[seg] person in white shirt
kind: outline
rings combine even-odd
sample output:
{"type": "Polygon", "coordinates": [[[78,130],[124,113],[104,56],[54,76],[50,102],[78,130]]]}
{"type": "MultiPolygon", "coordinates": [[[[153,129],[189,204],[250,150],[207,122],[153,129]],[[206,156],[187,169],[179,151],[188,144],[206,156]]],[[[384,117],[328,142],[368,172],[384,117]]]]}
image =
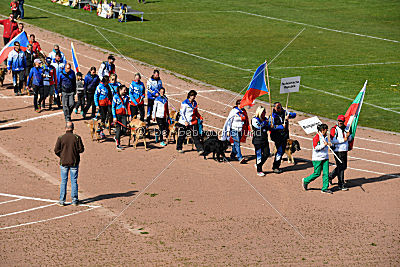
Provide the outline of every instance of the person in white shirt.
{"type": "Polygon", "coordinates": [[[169,116],[168,99],[165,95],[165,89],[161,88],[159,92],[159,96],[155,99],[153,107],[152,117],[154,122],[157,122],[158,127],[160,128],[156,132],[155,138],[156,144],[159,140],[161,142],[161,146],[165,146],[168,144],[164,142],[163,134],[164,135],[165,134],[167,139],[169,132],[169,126],[168,122],[169,116]]]}
{"type": "Polygon", "coordinates": [[[328,175],[329,173],[329,164],[328,145],[332,145],[328,141],[327,137],[328,127],[326,124],[321,124],[317,126],[318,133],[314,136],[313,141],[312,162],[314,167],[314,171],[311,175],[307,177],[302,179],[302,185],[304,190],[308,190],[308,184],[313,181],[321,175],[321,171],[323,171],[323,182],[322,193],[332,194],[332,191],[328,189],[329,185],[328,175]]]}

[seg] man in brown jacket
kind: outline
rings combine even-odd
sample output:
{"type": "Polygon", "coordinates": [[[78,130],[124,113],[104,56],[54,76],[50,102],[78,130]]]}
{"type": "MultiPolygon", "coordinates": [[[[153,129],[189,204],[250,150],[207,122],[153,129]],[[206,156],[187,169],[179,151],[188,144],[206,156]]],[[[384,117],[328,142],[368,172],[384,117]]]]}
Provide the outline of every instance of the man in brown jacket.
{"type": "Polygon", "coordinates": [[[66,123],[66,133],[58,138],[54,150],[55,154],[60,158],[61,181],[59,206],[63,206],[65,205],[68,177],[68,173],[70,173],[71,179],[71,193],[72,205],[76,206],[79,204],[78,195],[78,184],[77,184],[79,164],[80,160],[80,153],[84,153],[84,146],[81,137],[73,133],[74,128],[74,124],[70,121],[66,123]]]}

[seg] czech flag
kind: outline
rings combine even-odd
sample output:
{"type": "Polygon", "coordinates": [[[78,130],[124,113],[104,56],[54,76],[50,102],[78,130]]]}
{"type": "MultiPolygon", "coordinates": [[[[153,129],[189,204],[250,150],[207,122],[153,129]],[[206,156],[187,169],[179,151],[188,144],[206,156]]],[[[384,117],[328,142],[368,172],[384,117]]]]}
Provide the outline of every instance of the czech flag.
{"type": "Polygon", "coordinates": [[[14,42],[18,41],[20,44],[20,46],[21,50],[26,51],[27,47],[29,44],[28,38],[26,32],[24,31],[15,37],[6,45],[4,47],[0,52],[0,63],[6,60],[8,56],[8,55],[14,48],[14,42]]]}
{"type": "Polygon", "coordinates": [[[360,113],[364,98],[367,82],[366,80],[363,87],[348,109],[345,115],[345,119],[346,131],[350,131],[351,136],[353,137],[351,142],[349,144],[349,149],[350,151],[353,147],[356,130],[360,113]]]}
{"type": "Polygon", "coordinates": [[[75,53],[75,49],[73,44],[71,41],[71,49],[72,55],[72,59],[74,66],[75,72],[79,72],[79,66],[77,58],[75,53]]]}
{"type": "Polygon", "coordinates": [[[247,90],[244,96],[241,101],[240,107],[242,108],[246,106],[253,106],[256,99],[257,98],[265,94],[269,93],[266,84],[265,76],[266,62],[263,63],[263,64],[259,66],[254,74],[247,90]]]}

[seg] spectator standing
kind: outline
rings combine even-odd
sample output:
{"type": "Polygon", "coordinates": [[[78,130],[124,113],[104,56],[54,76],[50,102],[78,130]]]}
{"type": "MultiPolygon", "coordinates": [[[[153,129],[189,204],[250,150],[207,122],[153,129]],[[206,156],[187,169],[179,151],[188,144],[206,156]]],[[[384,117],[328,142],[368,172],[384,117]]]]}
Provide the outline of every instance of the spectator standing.
{"type": "Polygon", "coordinates": [[[314,136],[313,141],[312,161],[314,168],[314,173],[307,177],[302,179],[302,183],[304,190],[308,190],[308,184],[317,178],[321,175],[321,170],[323,173],[323,182],[322,193],[332,194],[332,191],[328,189],[329,185],[329,180],[328,176],[329,170],[329,164],[328,145],[329,145],[327,137],[328,126],[325,124],[321,124],[317,126],[318,133],[314,136]]]}
{"type": "Polygon", "coordinates": [[[169,117],[168,99],[165,95],[165,89],[161,88],[159,92],[159,96],[155,99],[153,108],[153,112],[152,117],[154,122],[156,122],[159,128],[155,135],[155,140],[156,144],[159,140],[161,142],[161,146],[165,146],[168,144],[164,142],[164,133],[166,136],[166,140],[168,137],[169,131],[169,127],[168,120],[170,116],[169,117]]]}
{"type": "Polygon", "coordinates": [[[12,32],[10,39],[11,40],[24,31],[24,24],[22,23],[18,23],[18,28],[12,32]]]}
{"type": "Polygon", "coordinates": [[[73,133],[74,128],[74,124],[70,121],[66,123],[66,133],[58,138],[54,150],[55,154],[60,158],[60,164],[61,178],[59,206],[65,206],[68,178],[68,174],[70,174],[71,180],[71,193],[72,205],[79,205],[78,190],[78,183],[77,183],[79,167],[80,159],[80,154],[84,152],[84,146],[81,137],[73,133]]]}
{"type": "Polygon", "coordinates": [[[4,30],[3,33],[3,39],[4,45],[7,45],[11,39],[10,39],[12,32],[18,28],[18,26],[17,22],[14,21],[14,15],[12,14],[10,14],[8,19],[2,20],[0,20],[0,24],[3,25],[4,30]]]}
{"type": "Polygon", "coordinates": [[[40,113],[42,109],[40,108],[42,108],[41,104],[44,103],[44,96],[45,96],[43,88],[43,69],[40,65],[42,60],[38,59],[34,59],[34,66],[35,67],[31,68],[27,83],[29,87],[31,83],[31,87],[34,94],[34,108],[36,112],[40,113]],[[38,95],[39,97],[39,104],[38,101],[38,95]]]}
{"type": "Polygon", "coordinates": [[[180,117],[178,123],[177,122],[178,130],[177,149],[178,153],[183,153],[182,147],[187,134],[190,134],[193,140],[199,155],[203,154],[204,150],[202,145],[200,141],[199,134],[198,120],[204,120],[201,116],[198,111],[197,103],[195,100],[197,93],[195,90],[190,90],[187,96],[187,99],[182,102],[180,109],[180,117]]]}
{"type": "Polygon", "coordinates": [[[92,107],[92,113],[91,118],[95,117],[96,110],[96,106],[94,100],[94,96],[96,89],[100,82],[99,76],[96,73],[96,67],[91,67],[84,80],[84,90],[86,101],[86,105],[83,112],[83,117],[85,118],[88,111],[89,111],[90,107],[92,107]]]}
{"type": "Polygon", "coordinates": [[[289,119],[296,118],[296,113],[292,112],[288,112],[282,108],[281,102],[275,102],[273,111],[272,115],[272,119],[273,131],[271,131],[271,137],[272,141],[274,141],[277,152],[276,152],[273,165],[273,173],[282,173],[282,170],[280,168],[282,157],[287,143],[287,139],[289,139],[289,119]]]}
{"type": "Polygon", "coordinates": [[[24,0],[19,0],[19,11],[20,19],[24,19],[24,9],[23,4],[24,6],[24,0]]]}
{"type": "Polygon", "coordinates": [[[255,148],[256,162],[257,175],[262,177],[266,175],[265,174],[262,169],[263,164],[265,163],[270,155],[270,152],[268,140],[268,131],[271,131],[270,123],[266,117],[266,112],[265,108],[260,106],[257,109],[254,116],[251,121],[253,132],[253,137],[252,142],[255,148]]]}
{"type": "Polygon", "coordinates": [[[350,135],[350,131],[346,132],[345,117],[344,115],[339,115],[337,119],[338,123],[332,128],[330,134],[330,138],[334,151],[341,162],[335,157],[336,164],[336,168],[329,174],[329,178],[330,184],[337,175],[338,179],[338,185],[339,189],[343,191],[347,191],[349,189],[345,185],[344,172],[347,168],[347,156],[349,148],[349,144],[352,140],[352,136],[350,135]]]}
{"type": "MultiPolygon", "coordinates": [[[[49,96],[49,110],[52,110],[52,106],[54,99],[54,94],[56,93],[55,89],[57,85],[57,76],[56,72],[55,67],[51,65],[51,58],[47,56],[45,64],[43,67],[44,79],[43,83],[44,85],[44,90],[46,97],[49,96]]],[[[44,103],[43,101],[43,106],[41,107],[44,107],[44,103]]]]}
{"type": "Polygon", "coordinates": [[[115,58],[113,55],[109,55],[107,61],[102,62],[99,69],[98,75],[100,79],[101,80],[102,80],[104,76],[109,76],[116,73],[115,71],[115,67],[114,62],[115,62],[115,58]]]}
{"type": "Polygon", "coordinates": [[[49,54],[48,56],[50,57],[53,63],[56,62],[56,56],[58,52],[60,55],[60,60],[57,61],[65,64],[67,63],[64,53],[60,50],[60,49],[58,44],[55,44],[53,49],[49,54]]]}
{"type": "Polygon", "coordinates": [[[20,49],[20,44],[18,41],[14,42],[14,50],[13,50],[9,53],[7,61],[7,65],[8,73],[10,74],[12,73],[13,82],[14,90],[15,95],[20,95],[22,86],[23,86],[26,63],[25,53],[20,49]]]}
{"type": "Polygon", "coordinates": [[[17,20],[19,12],[19,7],[18,0],[12,0],[10,4],[12,15],[13,13],[14,18],[16,18],[17,20]]]}
{"type": "Polygon", "coordinates": [[[148,79],[147,84],[147,94],[148,98],[147,113],[147,121],[148,125],[150,125],[151,117],[155,98],[159,96],[159,91],[163,86],[162,87],[162,82],[160,78],[160,74],[159,70],[155,69],[152,76],[148,79]]]}
{"type": "Polygon", "coordinates": [[[63,110],[66,122],[67,121],[71,121],[71,114],[75,105],[74,100],[74,96],[76,92],[76,79],[75,72],[71,69],[71,65],[72,64],[68,63],[65,66],[65,70],[61,72],[60,78],[58,81],[58,90],[59,94],[62,94],[62,102],[63,110]]]}
{"type": "Polygon", "coordinates": [[[145,112],[144,107],[145,89],[144,84],[141,80],[141,76],[140,73],[136,73],[134,79],[131,84],[129,90],[130,103],[131,115],[132,118],[140,114],[140,120],[144,122],[144,114],[145,112]]]}

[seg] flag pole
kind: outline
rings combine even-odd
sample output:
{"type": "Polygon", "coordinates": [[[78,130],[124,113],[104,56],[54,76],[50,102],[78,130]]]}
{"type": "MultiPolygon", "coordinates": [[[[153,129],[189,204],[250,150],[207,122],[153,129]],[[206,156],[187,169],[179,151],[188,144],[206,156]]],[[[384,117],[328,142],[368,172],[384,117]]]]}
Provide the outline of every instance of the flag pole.
{"type": "Polygon", "coordinates": [[[270,110],[271,121],[271,125],[273,128],[272,112],[272,105],[271,100],[270,87],[269,78],[268,67],[267,60],[265,61],[266,65],[266,69],[267,81],[267,86],[269,98],[270,110]]]}
{"type": "MultiPolygon", "coordinates": [[[[343,162],[341,160],[332,149],[329,145],[328,143],[327,147],[328,145],[328,148],[333,154],[342,165],[343,162]]],[[[321,137],[324,141],[325,139],[319,131],[318,130],[318,134],[320,137],[320,139],[321,137]]]]}
{"type": "MultiPolygon", "coordinates": [[[[288,104],[290,92],[288,92],[286,103],[285,112],[285,118],[287,114],[287,112],[288,104]]],[[[286,128],[286,119],[284,122],[284,128],[286,128]]],[[[288,122],[289,124],[289,121],[288,122]]]]}

